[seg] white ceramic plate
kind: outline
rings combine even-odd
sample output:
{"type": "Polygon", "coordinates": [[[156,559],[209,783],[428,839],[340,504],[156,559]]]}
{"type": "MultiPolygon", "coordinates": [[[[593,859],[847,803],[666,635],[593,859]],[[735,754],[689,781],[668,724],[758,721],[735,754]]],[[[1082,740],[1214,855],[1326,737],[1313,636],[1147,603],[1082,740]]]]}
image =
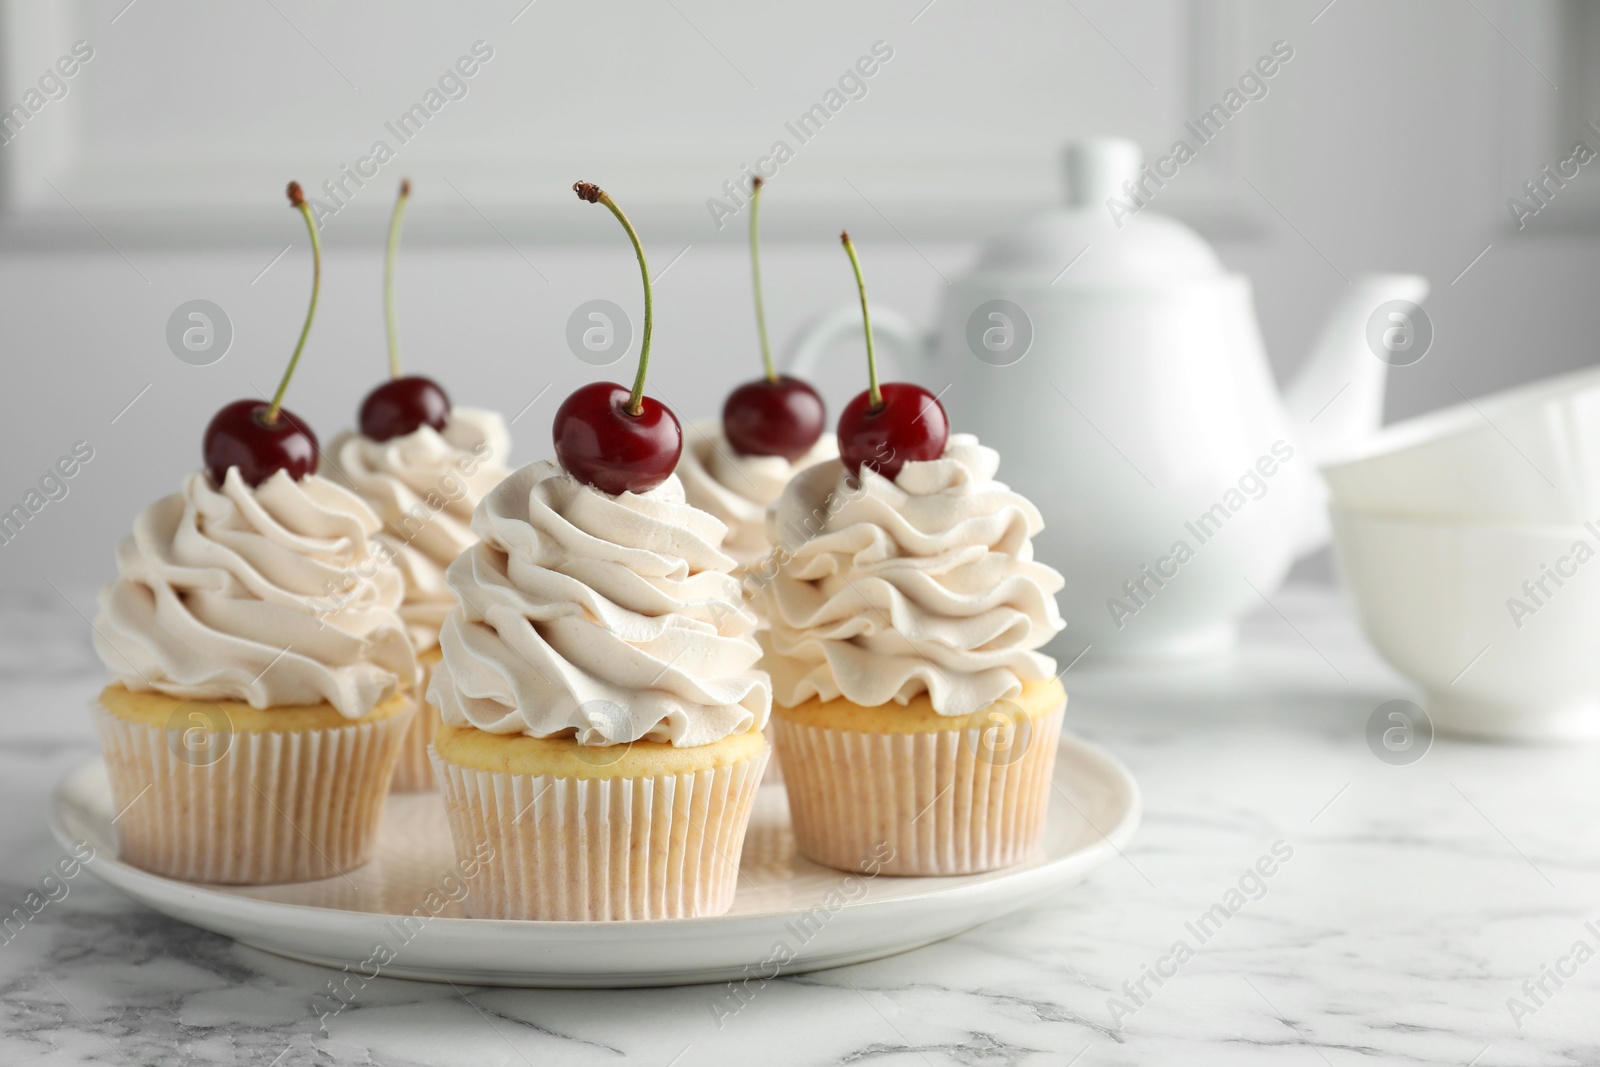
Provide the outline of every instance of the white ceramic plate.
{"type": "Polygon", "coordinates": [[[708,918],[612,922],[546,922],[470,919],[450,896],[455,859],[442,806],[436,794],[401,794],[388,800],[375,859],[346,877],[271,887],[226,887],[174,881],[117,861],[112,803],[104,763],[97,759],[72,771],[58,785],[51,815],[51,830],[64,847],[86,839],[96,850],[88,869],[125,894],[165,914],[269,952],[317,964],[397,977],[476,984],[545,987],[620,987],[697,983],[810,971],[871,960],[945,939],[1066,889],[1125,848],[1140,819],[1139,789],[1128,770],[1101,748],[1069,737],[1060,746],[1044,843],[1030,861],[1002,871],[946,879],[850,876],[812,864],[796,853],[783,788],[766,786],[758,797],[744,849],[739,887],[730,913],[708,918]]]}

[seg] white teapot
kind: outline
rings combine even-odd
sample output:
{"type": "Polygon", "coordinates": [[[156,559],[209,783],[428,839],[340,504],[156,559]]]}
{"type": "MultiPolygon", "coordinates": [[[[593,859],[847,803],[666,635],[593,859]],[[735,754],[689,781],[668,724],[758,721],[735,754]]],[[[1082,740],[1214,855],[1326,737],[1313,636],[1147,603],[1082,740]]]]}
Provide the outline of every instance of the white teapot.
{"type": "MultiPolygon", "coordinates": [[[[940,395],[955,431],[972,432],[1002,454],[1001,478],[1035,501],[1046,521],[1035,554],[1066,576],[1060,604],[1070,626],[1052,650],[1069,658],[1091,648],[1096,658],[1175,659],[1226,651],[1235,641],[1238,620],[1276,591],[1294,560],[1326,543],[1329,533],[1319,458],[1350,447],[1379,426],[1387,367],[1410,341],[1428,281],[1416,275],[1367,275],[1352,281],[1299,376],[1280,399],[1264,352],[1248,277],[1224,270],[1211,247],[1187,226],[1140,207],[1129,191],[1140,178],[1140,150],[1127,140],[1099,139],[1068,146],[1068,203],[1029,220],[988,244],[971,273],[952,282],[935,333],[926,334],[887,308],[873,307],[874,336],[902,357],[916,379],[940,395]]],[[[789,370],[805,377],[836,341],[860,331],[860,307],[849,303],[818,320],[791,351],[789,370]]]]}

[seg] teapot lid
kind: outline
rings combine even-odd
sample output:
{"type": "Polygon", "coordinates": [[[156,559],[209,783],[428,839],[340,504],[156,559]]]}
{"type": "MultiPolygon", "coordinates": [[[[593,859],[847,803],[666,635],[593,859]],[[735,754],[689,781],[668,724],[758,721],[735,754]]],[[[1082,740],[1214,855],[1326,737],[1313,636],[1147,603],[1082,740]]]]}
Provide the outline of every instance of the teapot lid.
{"type": "Polygon", "coordinates": [[[1071,142],[1065,151],[1066,204],[1032,216],[987,244],[975,267],[976,272],[1031,276],[1045,282],[1120,281],[1134,282],[1219,275],[1224,269],[1210,245],[1188,226],[1144,207],[1160,189],[1155,183],[1168,180],[1142,167],[1142,152],[1134,142],[1120,138],[1090,138],[1071,142]]]}

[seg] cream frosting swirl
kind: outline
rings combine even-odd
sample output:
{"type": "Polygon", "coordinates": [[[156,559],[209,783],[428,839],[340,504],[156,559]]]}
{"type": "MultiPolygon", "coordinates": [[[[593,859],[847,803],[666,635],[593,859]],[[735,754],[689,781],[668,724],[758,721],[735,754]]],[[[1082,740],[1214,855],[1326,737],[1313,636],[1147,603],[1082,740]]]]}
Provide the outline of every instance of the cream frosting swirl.
{"type": "Polygon", "coordinates": [[[729,529],[722,550],[737,561],[740,571],[764,560],[772,550],[767,531],[767,513],[797,472],[838,456],[835,434],[826,431],[806,454],[792,462],[781,456],[752,456],[739,454],[726,442],[720,423],[691,424],[677,470],[688,502],[714,516],[729,529]]]}
{"type": "Polygon", "coordinates": [[[1055,661],[1036,651],[1065,626],[1053,597],[1064,585],[1061,574],[1033,559],[1032,539],[1044,526],[1039,512],[1029,501],[994,479],[1000,457],[971,435],[955,434],[939,460],[906,463],[893,482],[868,469],[858,481],[834,460],[798,474],[772,513],[772,535],[780,565],[770,579],[759,582],[757,595],[772,628],[760,634],[777,701],[792,707],[814,696],[825,701],[843,697],[864,707],[906,702],[925,691],[938,714],[961,716],[1020,693],[1024,681],[1052,678],[1055,661]]]}
{"type": "Polygon", "coordinates": [[[753,669],[761,651],[752,636],[757,620],[743,605],[730,558],[718,549],[726,529],[716,518],[688,504],[676,475],[644,494],[606,494],[577,481],[548,460],[515,471],[483,499],[472,520],[481,541],[451,563],[446,577],[458,600],[441,630],[442,657],[427,693],[447,724],[540,737],[570,736],[589,747],[647,739],[689,747],[765,725],[772,699],[766,674],[753,669]]]}
{"type": "Polygon", "coordinates": [[[454,602],[444,576],[450,562],[478,539],[469,526],[475,505],[508,474],[509,435],[502,416],[492,411],[454,407],[441,432],[425,424],[411,433],[381,442],[348,431],[336,440],[328,452],[339,472],[377,514],[384,527],[377,538],[390,548],[403,576],[405,593],[400,612],[418,652],[437,646],[439,629],[454,602]]]}
{"type": "Polygon", "coordinates": [[[147,507],[117,549],[119,576],[102,589],[94,632],[95,649],[117,680],[133,691],[157,691],[180,698],[241,700],[259,708],[330,703],[347,718],[360,718],[416,678],[416,658],[398,613],[403,590],[400,572],[371,538],[380,529],[377,517],[359,497],[324,477],[309,475],[296,482],[281,470],[252,490],[232,467],[218,490],[204,471],[191,474],[180,491],[147,507]]]}

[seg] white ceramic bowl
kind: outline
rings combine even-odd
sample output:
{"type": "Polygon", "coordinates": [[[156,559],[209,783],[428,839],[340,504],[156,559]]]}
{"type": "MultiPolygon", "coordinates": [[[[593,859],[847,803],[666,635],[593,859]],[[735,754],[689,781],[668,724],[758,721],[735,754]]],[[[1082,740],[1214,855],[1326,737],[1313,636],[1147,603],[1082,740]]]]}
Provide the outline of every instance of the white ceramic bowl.
{"type": "Polygon", "coordinates": [[[1350,454],[1322,464],[1335,508],[1429,518],[1491,519],[1548,523],[1580,523],[1600,515],[1600,367],[1559,376],[1394,424],[1350,454]]]}
{"type": "Polygon", "coordinates": [[[1429,520],[1355,513],[1335,508],[1332,512],[1336,560],[1369,640],[1392,666],[1419,684],[1426,694],[1425,708],[1438,731],[1492,738],[1550,740],[1600,736],[1600,524],[1547,525],[1429,520]]]}

